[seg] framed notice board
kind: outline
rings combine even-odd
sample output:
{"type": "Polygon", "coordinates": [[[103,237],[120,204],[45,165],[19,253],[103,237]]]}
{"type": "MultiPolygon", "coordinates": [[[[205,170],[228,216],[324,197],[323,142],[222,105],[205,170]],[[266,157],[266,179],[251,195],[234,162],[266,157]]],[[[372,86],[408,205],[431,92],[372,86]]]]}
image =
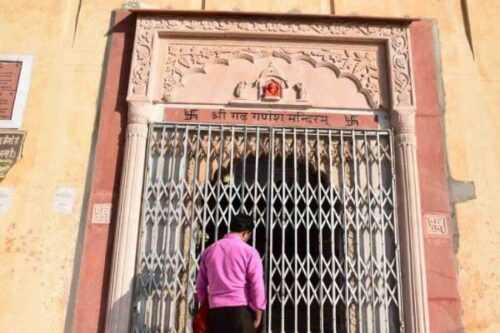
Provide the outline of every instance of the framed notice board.
{"type": "Polygon", "coordinates": [[[19,128],[21,127],[30,85],[33,57],[29,55],[6,55],[0,54],[0,128],[19,128]]]}

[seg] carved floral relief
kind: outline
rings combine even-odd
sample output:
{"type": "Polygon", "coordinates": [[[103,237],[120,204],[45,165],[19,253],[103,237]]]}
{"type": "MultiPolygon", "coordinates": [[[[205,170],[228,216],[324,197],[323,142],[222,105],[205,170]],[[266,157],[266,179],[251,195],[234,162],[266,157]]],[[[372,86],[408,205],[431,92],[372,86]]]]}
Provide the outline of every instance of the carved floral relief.
{"type": "MultiPolygon", "coordinates": [[[[340,22],[324,21],[310,24],[292,19],[287,20],[274,18],[258,19],[217,17],[209,18],[143,15],[138,18],[133,65],[131,77],[129,97],[145,97],[148,93],[148,88],[150,77],[151,58],[154,37],[165,32],[174,33],[208,33],[216,35],[222,33],[283,35],[290,34],[303,37],[359,38],[377,40],[388,40],[391,68],[392,90],[394,108],[414,105],[413,99],[407,27],[395,24],[378,24],[363,22],[340,22]]],[[[373,92],[377,91],[378,80],[376,74],[376,69],[372,69],[373,60],[369,54],[352,54],[343,56],[337,53],[330,54],[329,50],[317,50],[312,51],[305,50],[302,56],[311,58],[316,62],[320,61],[330,63],[340,71],[353,76],[359,85],[362,92],[370,98],[370,106],[375,107],[381,102],[374,97],[373,92]],[[350,59],[346,64],[339,62],[339,58],[346,57],[350,59]]],[[[226,51],[212,50],[194,49],[192,56],[187,56],[186,50],[177,49],[173,46],[166,64],[166,72],[170,74],[163,83],[165,90],[165,99],[167,99],[174,86],[182,81],[183,67],[193,65],[201,67],[211,61],[224,61],[228,55],[226,51]],[[177,59],[177,55],[182,55],[181,59],[177,59]]],[[[264,56],[261,52],[271,52],[271,56],[282,53],[287,56],[285,48],[270,50],[252,50],[255,56],[264,56]]],[[[241,48],[235,52],[244,52],[241,48]]]]}
{"type": "MultiPolygon", "coordinates": [[[[163,101],[169,101],[175,88],[182,85],[182,80],[187,72],[199,72],[204,73],[206,64],[219,64],[228,65],[232,59],[245,59],[253,63],[258,58],[279,58],[285,60],[288,64],[299,60],[308,62],[314,67],[327,67],[333,70],[340,77],[347,77],[353,80],[358,87],[359,91],[365,95],[371,107],[376,109],[380,107],[380,85],[376,51],[318,48],[303,49],[279,47],[265,47],[227,46],[213,45],[207,46],[185,45],[172,45],[168,46],[163,85],[163,101]]],[[[300,99],[304,99],[303,94],[305,87],[295,86],[300,99]]]]}

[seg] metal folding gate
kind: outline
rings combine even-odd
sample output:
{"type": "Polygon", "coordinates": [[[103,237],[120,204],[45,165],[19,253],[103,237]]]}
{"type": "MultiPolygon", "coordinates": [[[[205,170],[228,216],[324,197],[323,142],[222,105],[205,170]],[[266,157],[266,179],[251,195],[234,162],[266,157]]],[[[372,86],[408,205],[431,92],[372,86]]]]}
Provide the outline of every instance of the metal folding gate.
{"type": "Polygon", "coordinates": [[[198,258],[205,247],[227,233],[232,215],[242,212],[253,216],[256,222],[252,243],[259,250],[264,262],[268,302],[263,332],[402,332],[402,316],[395,193],[395,184],[391,132],[384,130],[358,130],[275,128],[211,125],[156,124],[151,126],[143,198],[143,217],[140,234],[134,293],[132,325],[134,332],[191,332],[190,321],[195,306],[194,295],[198,258]]]}

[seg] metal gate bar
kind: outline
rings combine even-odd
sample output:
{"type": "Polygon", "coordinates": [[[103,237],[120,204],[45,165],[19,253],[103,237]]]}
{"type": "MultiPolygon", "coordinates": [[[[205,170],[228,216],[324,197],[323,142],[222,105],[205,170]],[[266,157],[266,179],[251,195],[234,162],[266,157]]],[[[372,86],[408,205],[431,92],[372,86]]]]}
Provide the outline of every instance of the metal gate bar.
{"type": "Polygon", "coordinates": [[[134,293],[133,332],[191,332],[191,315],[196,307],[194,291],[199,256],[205,248],[228,232],[232,215],[242,212],[253,216],[257,225],[251,241],[263,258],[268,300],[264,332],[400,332],[403,326],[401,306],[394,167],[391,132],[383,130],[358,130],[275,128],[211,125],[155,124],[151,126],[148,144],[148,155],[134,293]]]}

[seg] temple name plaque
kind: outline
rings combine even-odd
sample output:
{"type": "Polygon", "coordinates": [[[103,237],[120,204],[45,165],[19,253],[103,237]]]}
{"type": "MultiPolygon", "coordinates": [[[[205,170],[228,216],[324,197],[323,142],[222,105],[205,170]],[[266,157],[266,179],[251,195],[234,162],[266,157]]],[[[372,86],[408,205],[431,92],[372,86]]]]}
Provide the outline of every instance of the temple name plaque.
{"type": "Polygon", "coordinates": [[[169,121],[183,123],[202,123],[207,124],[211,123],[232,125],[269,126],[296,127],[333,128],[342,128],[351,129],[356,128],[375,129],[380,128],[379,119],[378,115],[372,114],[368,115],[354,114],[339,114],[323,112],[297,111],[282,111],[266,109],[259,110],[255,109],[250,110],[244,109],[184,109],[166,108],[164,112],[164,120],[169,121]]]}

